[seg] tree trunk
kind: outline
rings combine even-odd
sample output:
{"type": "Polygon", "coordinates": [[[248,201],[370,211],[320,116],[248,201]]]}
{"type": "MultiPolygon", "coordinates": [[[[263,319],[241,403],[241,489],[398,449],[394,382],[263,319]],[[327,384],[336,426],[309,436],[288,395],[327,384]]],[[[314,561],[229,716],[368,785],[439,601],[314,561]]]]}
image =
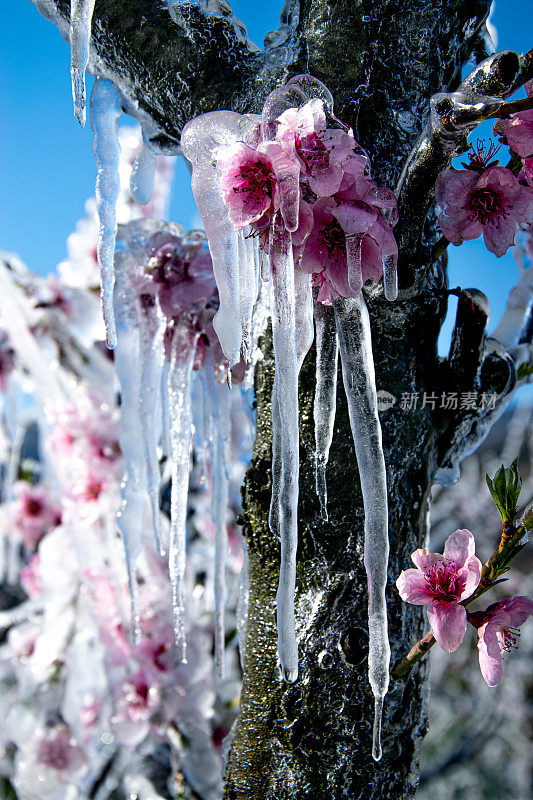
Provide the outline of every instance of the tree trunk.
{"type": "MultiPolygon", "coordinates": [[[[329,522],[321,520],[315,491],[313,402],[315,375],[313,348],[300,375],[300,484],[298,568],[296,606],[300,667],[298,682],[288,686],[279,677],[276,649],[276,594],[279,566],[279,544],[268,531],[271,459],[270,400],[273,376],[272,342],[268,331],[263,338],[264,358],[256,371],[257,433],[253,459],[243,490],[243,527],[248,546],[250,586],[243,692],[227,766],[225,800],[338,800],[401,800],[413,797],[417,785],[418,752],[426,727],[427,666],[422,662],[403,680],[393,681],[385,702],[382,762],[371,759],[373,700],[367,678],[367,594],[362,552],[364,511],[342,380],[339,375],[337,417],[328,470],[329,522]]],[[[462,68],[474,49],[479,50],[479,31],[490,9],[490,0],[300,0],[286,3],[284,25],[262,54],[248,49],[229,18],[207,16],[195,5],[179,4],[183,24],[171,20],[165,7],[150,0],[96,0],[90,70],[119,84],[128,109],[152,125],[151,141],[167,151],[175,150],[183,124],[196,114],[222,108],[259,113],[267,93],[295,74],[308,72],[326,83],[335,98],[335,114],[353,127],[357,141],[368,151],[376,183],[394,188],[410,152],[428,119],[431,95],[458,87],[462,68]]],[[[428,407],[403,411],[399,401],[401,393],[474,390],[486,313],[472,302],[457,325],[454,356],[448,363],[437,357],[437,337],[447,309],[446,254],[432,258],[438,235],[432,211],[423,225],[432,190],[430,180],[419,200],[419,215],[404,212],[397,229],[400,243],[400,293],[397,302],[387,303],[379,289],[367,298],[371,319],[377,387],[394,395],[396,404],[381,414],[389,496],[390,555],[388,596],[389,628],[393,661],[408,650],[424,631],[421,609],[401,602],[393,583],[416,547],[424,546],[428,532],[429,495],[436,471],[459,432],[464,436],[475,423],[428,407]],[[472,348],[463,356],[461,349],[469,319],[481,320],[472,348]]],[[[51,17],[66,37],[69,0],[35,0],[51,17]]]]}

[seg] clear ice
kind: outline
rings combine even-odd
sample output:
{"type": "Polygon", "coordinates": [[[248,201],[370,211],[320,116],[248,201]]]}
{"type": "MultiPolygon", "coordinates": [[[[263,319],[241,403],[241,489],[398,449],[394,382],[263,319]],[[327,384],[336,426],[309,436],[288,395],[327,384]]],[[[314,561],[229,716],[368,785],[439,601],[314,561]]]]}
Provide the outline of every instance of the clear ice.
{"type": "Polygon", "coordinates": [[[314,308],[314,313],[316,337],[316,379],[314,405],[315,443],[316,443],[315,462],[316,491],[319,499],[322,519],[328,520],[327,503],[327,493],[326,472],[333,435],[336,409],[337,376],[338,364],[338,344],[333,307],[317,302],[314,308]]]}
{"type": "Polygon", "coordinates": [[[86,124],[86,99],[85,72],[88,65],[92,15],[94,10],[95,0],[71,0],[70,13],[71,74],[72,91],[75,115],[82,127],[86,124]]]}
{"type": "Polygon", "coordinates": [[[188,326],[176,328],[173,338],[167,388],[170,423],[171,477],[171,514],[169,556],[169,567],[172,589],[175,640],[179,659],[186,663],[185,614],[184,596],[185,584],[186,532],[187,504],[191,454],[192,420],[191,408],[192,370],[195,356],[197,336],[190,331],[188,326]]]}
{"type": "Polygon", "coordinates": [[[140,638],[140,622],[137,584],[135,571],[142,544],[143,516],[146,492],[146,478],[140,407],[141,373],[138,366],[141,362],[141,338],[137,313],[137,296],[130,280],[130,270],[135,264],[132,254],[125,251],[117,254],[116,267],[115,302],[118,340],[115,355],[115,367],[121,393],[121,423],[119,443],[124,460],[124,472],[120,487],[121,501],[117,517],[117,524],[124,546],[129,580],[132,611],[132,639],[137,643],[140,638]]]}
{"type": "Polygon", "coordinates": [[[97,249],[98,260],[100,267],[102,304],[108,348],[116,347],[116,331],[113,305],[114,259],[115,241],[117,228],[116,213],[116,204],[120,189],[119,167],[120,149],[118,134],[118,118],[122,112],[120,94],[111,81],[96,78],[90,98],[90,119],[94,136],[93,143],[93,151],[97,168],[97,173],[95,193],[97,210],[99,218],[99,235],[97,249]]]}
{"type": "Polygon", "coordinates": [[[230,219],[219,183],[219,175],[213,153],[217,147],[231,144],[244,137],[246,130],[245,125],[247,118],[229,110],[208,113],[187,123],[182,133],[181,144],[184,155],[192,164],[192,190],[206,230],[213,264],[213,270],[219,294],[220,306],[212,322],[223,350],[231,367],[239,361],[243,336],[243,319],[247,320],[248,308],[252,308],[256,298],[250,299],[249,295],[254,283],[247,274],[243,282],[241,274],[248,264],[247,245],[242,241],[243,233],[238,233],[230,219]]]}
{"type": "Polygon", "coordinates": [[[296,555],[298,539],[297,524],[299,455],[298,397],[298,364],[296,342],[296,327],[294,277],[291,236],[276,219],[271,233],[270,252],[272,276],[272,327],[276,374],[272,405],[273,440],[279,443],[278,485],[272,489],[272,505],[279,517],[279,534],[281,542],[281,560],[277,599],[278,651],[284,680],[292,684],[298,677],[298,650],[295,630],[294,599],[296,576],[296,555]]]}
{"type": "Polygon", "coordinates": [[[153,193],[157,163],[156,156],[151,147],[145,135],[143,134],[142,146],[136,156],[132,171],[130,178],[130,187],[131,193],[135,202],[141,205],[147,204],[150,200],[153,193]]]}
{"type": "Polygon", "coordinates": [[[333,302],[344,382],[365,511],[364,563],[367,575],[368,593],[369,648],[368,665],[369,680],[375,699],[375,720],[373,738],[373,758],[378,761],[381,756],[380,734],[382,702],[388,689],[390,653],[387,628],[387,614],[385,596],[389,548],[388,539],[388,513],[386,471],[382,447],[381,428],[378,415],[369,316],[363,295],[351,299],[338,298],[333,302]]]}

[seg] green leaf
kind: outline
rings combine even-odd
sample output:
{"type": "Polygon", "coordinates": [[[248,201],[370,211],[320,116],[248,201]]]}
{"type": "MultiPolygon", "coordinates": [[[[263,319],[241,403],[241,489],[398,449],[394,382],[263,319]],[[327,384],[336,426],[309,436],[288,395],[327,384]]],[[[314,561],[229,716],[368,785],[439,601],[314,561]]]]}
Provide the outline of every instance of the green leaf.
{"type": "Polygon", "coordinates": [[[502,465],[492,480],[487,474],[486,479],[488,487],[503,522],[513,522],[517,512],[517,507],[522,485],[522,481],[518,472],[517,459],[507,469],[502,465]]]}
{"type": "Polygon", "coordinates": [[[529,376],[533,375],[533,367],[526,363],[523,363],[518,367],[517,372],[517,380],[522,380],[529,376]]]}

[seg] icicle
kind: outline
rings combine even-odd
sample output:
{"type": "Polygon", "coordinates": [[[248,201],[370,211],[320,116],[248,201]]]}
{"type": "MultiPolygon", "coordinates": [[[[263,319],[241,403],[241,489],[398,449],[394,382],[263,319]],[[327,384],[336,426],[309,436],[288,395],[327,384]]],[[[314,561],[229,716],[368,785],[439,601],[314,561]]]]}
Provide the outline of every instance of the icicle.
{"type": "Polygon", "coordinates": [[[166,318],[162,315],[157,297],[150,295],[142,295],[139,301],[139,316],[141,335],[140,345],[141,349],[141,372],[139,402],[139,410],[141,423],[148,493],[151,505],[155,542],[160,555],[165,555],[161,539],[159,498],[160,488],[160,472],[157,445],[159,431],[156,427],[156,418],[159,406],[164,357],[164,349],[163,340],[166,318]]]}
{"type": "Polygon", "coordinates": [[[102,303],[108,347],[112,349],[116,344],[116,334],[113,305],[114,259],[115,240],[117,227],[116,216],[116,204],[120,188],[119,168],[120,150],[118,135],[118,118],[121,113],[121,101],[119,92],[110,81],[97,78],[94,84],[90,99],[91,125],[94,134],[93,151],[97,167],[97,173],[95,194],[97,210],[99,218],[99,236],[97,248],[98,260],[100,266],[102,303]]]}
{"type": "Polygon", "coordinates": [[[256,258],[253,239],[250,228],[247,227],[238,231],[238,245],[241,325],[242,329],[242,350],[245,361],[250,361],[252,356],[252,329],[253,313],[258,293],[258,284],[256,272],[256,258]]]}
{"type": "Polygon", "coordinates": [[[212,487],[212,518],[215,525],[215,564],[214,585],[215,607],[215,667],[217,676],[224,679],[225,632],[224,616],[226,597],[226,588],[225,575],[228,545],[226,518],[229,494],[229,481],[227,469],[229,456],[231,413],[230,415],[230,393],[226,385],[217,383],[212,372],[208,378],[212,423],[212,448],[211,465],[212,487]]]}
{"type": "Polygon", "coordinates": [[[506,348],[519,344],[522,336],[525,332],[525,328],[530,317],[533,304],[533,267],[529,267],[523,274],[518,282],[513,288],[509,294],[505,311],[500,319],[497,327],[491,335],[492,338],[496,339],[506,348]]]}
{"type": "Polygon", "coordinates": [[[384,293],[387,300],[392,301],[396,299],[398,294],[397,263],[397,254],[392,254],[387,256],[383,259],[384,279],[384,293]]]}
{"type": "Polygon", "coordinates": [[[317,302],[314,309],[316,336],[316,383],[314,403],[315,440],[316,444],[315,459],[316,491],[319,499],[322,519],[328,520],[326,471],[333,435],[336,407],[337,370],[338,366],[338,344],[333,307],[317,302]]]}
{"type": "Polygon", "coordinates": [[[115,300],[117,320],[118,344],[115,355],[115,368],[121,391],[121,424],[119,443],[124,460],[124,473],[120,488],[121,502],[117,517],[117,525],[124,545],[130,588],[133,639],[136,644],[140,637],[140,621],[138,601],[138,590],[135,572],[137,559],[140,555],[143,525],[143,514],[146,492],[146,479],[140,404],[140,370],[141,352],[140,333],[137,315],[137,296],[128,278],[128,268],[135,266],[130,253],[122,252],[117,255],[116,264],[117,280],[115,288],[115,300]]]}
{"type": "Polygon", "coordinates": [[[143,132],[143,139],[141,148],[137,154],[130,178],[130,190],[134,200],[137,204],[144,205],[148,203],[152,196],[154,187],[157,159],[146,137],[143,132]]]}
{"type": "Polygon", "coordinates": [[[207,384],[207,371],[202,369],[195,372],[193,377],[192,394],[192,410],[194,430],[194,447],[197,469],[201,485],[205,488],[207,481],[209,454],[209,433],[210,417],[209,400],[207,384]]]}
{"type": "Polygon", "coordinates": [[[193,169],[191,183],[194,196],[205,227],[212,258],[214,275],[219,293],[220,306],[213,320],[214,327],[230,366],[234,366],[239,361],[242,337],[242,319],[241,310],[242,290],[240,268],[244,268],[239,257],[238,235],[229,217],[229,212],[222,195],[219,176],[213,152],[217,146],[230,144],[243,138],[245,121],[239,114],[227,110],[205,114],[187,123],[182,133],[181,144],[185,157],[191,161],[193,169]]]}
{"type": "Polygon", "coordinates": [[[95,0],[71,0],[70,13],[71,74],[72,91],[75,115],[82,127],[85,125],[86,115],[86,99],[85,72],[88,65],[92,15],[94,10],[95,0]]]}
{"type": "Polygon", "coordinates": [[[361,254],[363,237],[354,235],[346,237],[347,269],[348,283],[350,288],[354,293],[359,292],[362,288],[363,283],[362,272],[361,254]]]}
{"type": "Polygon", "coordinates": [[[279,499],[273,492],[272,505],[279,503],[279,528],[281,543],[281,556],[280,575],[277,596],[278,649],[284,679],[291,684],[298,678],[298,651],[295,631],[294,600],[296,572],[298,483],[299,451],[298,405],[298,364],[296,340],[294,278],[294,269],[290,235],[276,219],[272,228],[270,250],[272,273],[272,322],[276,377],[272,405],[273,439],[278,441],[281,460],[279,499]]]}
{"type": "Polygon", "coordinates": [[[177,328],[173,336],[170,365],[168,376],[168,401],[170,417],[171,472],[172,481],[171,490],[171,512],[169,558],[169,566],[172,588],[175,640],[180,660],[186,663],[186,652],[184,606],[187,502],[190,466],[190,450],[192,430],[191,400],[192,369],[195,358],[197,335],[191,331],[177,328]]]}
{"type": "Polygon", "coordinates": [[[382,701],[388,689],[390,652],[387,630],[387,616],[385,598],[389,546],[388,541],[388,519],[386,475],[377,405],[374,367],[368,311],[363,296],[352,299],[337,298],[333,303],[340,350],[344,382],[365,510],[365,527],[364,560],[368,584],[369,649],[368,663],[369,680],[376,702],[374,733],[373,756],[377,761],[381,757],[380,724],[382,701]]]}

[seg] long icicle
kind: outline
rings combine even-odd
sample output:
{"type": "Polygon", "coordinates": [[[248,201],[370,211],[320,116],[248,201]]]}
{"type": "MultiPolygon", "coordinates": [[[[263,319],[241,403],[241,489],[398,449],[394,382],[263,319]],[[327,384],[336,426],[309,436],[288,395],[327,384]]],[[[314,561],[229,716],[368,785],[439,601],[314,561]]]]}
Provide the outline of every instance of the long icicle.
{"type": "Polygon", "coordinates": [[[146,476],[139,409],[140,401],[140,372],[138,368],[141,358],[140,333],[137,314],[137,298],[128,278],[128,267],[136,265],[129,253],[123,252],[117,256],[116,268],[117,280],[115,287],[115,301],[117,316],[118,344],[115,355],[115,368],[121,391],[121,423],[119,443],[124,459],[124,472],[120,488],[121,502],[117,517],[117,525],[124,545],[130,590],[133,641],[137,644],[140,638],[140,619],[137,582],[135,573],[137,560],[141,551],[143,523],[143,513],[146,491],[146,476]]]}
{"type": "Polygon", "coordinates": [[[86,97],[85,74],[89,59],[89,50],[91,34],[91,25],[94,8],[95,0],[71,0],[70,11],[70,35],[71,57],[71,76],[74,114],[83,128],[86,120],[86,97]]]}
{"type": "Polygon", "coordinates": [[[226,519],[229,495],[228,461],[229,457],[231,416],[230,407],[230,391],[226,384],[220,384],[216,382],[213,371],[210,371],[208,382],[210,398],[212,430],[211,443],[212,448],[211,461],[211,472],[212,490],[211,513],[215,528],[215,560],[214,583],[215,613],[215,670],[219,678],[223,679],[225,675],[225,623],[224,618],[226,598],[226,584],[225,575],[228,547],[227,526],[226,519]]]}
{"type": "Polygon", "coordinates": [[[284,679],[289,683],[295,682],[298,674],[298,652],[295,628],[294,600],[296,577],[297,523],[299,451],[298,404],[298,371],[296,341],[294,282],[294,268],[290,235],[279,221],[275,220],[271,234],[270,250],[273,294],[272,301],[272,329],[276,370],[275,395],[273,399],[273,438],[279,437],[281,458],[281,466],[279,500],[273,494],[272,503],[279,502],[281,551],[281,561],[277,600],[278,650],[284,679]],[[274,413],[277,399],[278,414],[274,413]]]}
{"type": "Polygon", "coordinates": [[[170,416],[170,442],[172,467],[170,540],[169,553],[169,567],[172,589],[175,640],[179,658],[184,664],[186,661],[185,616],[184,600],[187,502],[190,466],[190,451],[192,431],[191,397],[192,370],[196,349],[197,335],[187,330],[185,336],[181,335],[182,331],[178,328],[175,333],[172,343],[170,366],[168,374],[168,401],[170,416]]]}
{"type": "Polygon", "coordinates": [[[97,247],[98,260],[100,267],[102,307],[106,329],[107,346],[112,349],[116,346],[116,334],[113,303],[114,265],[114,252],[117,227],[116,214],[116,205],[120,189],[119,167],[120,149],[118,134],[118,118],[122,112],[120,94],[111,81],[97,78],[94,84],[90,101],[91,126],[94,134],[93,149],[97,170],[95,193],[97,210],[99,218],[99,235],[97,247]]]}
{"type": "Polygon", "coordinates": [[[157,449],[158,434],[161,426],[156,426],[156,418],[159,408],[164,358],[164,348],[163,341],[166,319],[161,312],[157,296],[151,295],[141,295],[139,314],[141,338],[141,372],[139,406],[147,481],[147,486],[151,507],[155,542],[160,555],[165,555],[161,539],[159,499],[160,489],[160,470],[157,449]]]}
{"type": "Polygon", "coordinates": [[[388,514],[386,473],[382,447],[381,427],[378,416],[374,367],[368,311],[363,296],[351,299],[337,298],[333,303],[342,364],[343,377],[363,497],[365,516],[364,560],[368,584],[369,649],[368,664],[369,681],[375,698],[375,712],[372,756],[377,762],[381,757],[381,717],[384,697],[388,689],[390,652],[387,629],[387,616],[385,596],[389,547],[388,540],[388,514]]]}
{"type": "Polygon", "coordinates": [[[147,204],[151,199],[153,192],[155,180],[157,161],[156,156],[144,133],[143,132],[142,145],[136,156],[130,178],[130,190],[135,202],[141,205],[147,204]]]}
{"type": "Polygon", "coordinates": [[[321,515],[324,520],[328,520],[327,503],[327,493],[326,472],[333,435],[336,407],[337,374],[338,368],[338,342],[333,308],[317,301],[314,308],[316,339],[316,381],[314,403],[315,445],[315,467],[316,489],[320,504],[321,515]]]}

